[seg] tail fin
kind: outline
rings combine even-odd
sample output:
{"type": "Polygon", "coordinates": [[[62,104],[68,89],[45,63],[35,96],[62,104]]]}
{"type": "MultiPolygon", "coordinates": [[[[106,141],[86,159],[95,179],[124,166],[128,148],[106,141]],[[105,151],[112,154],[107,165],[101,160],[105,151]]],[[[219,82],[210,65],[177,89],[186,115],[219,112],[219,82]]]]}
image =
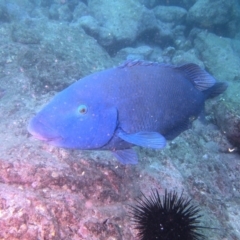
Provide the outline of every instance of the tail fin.
{"type": "Polygon", "coordinates": [[[227,89],[228,85],[226,82],[217,82],[213,76],[212,76],[204,70],[199,67],[198,65],[191,63],[189,63],[175,68],[179,69],[186,74],[185,75],[194,85],[197,89],[203,92],[207,99],[208,98],[212,98],[217,96],[222,93],[227,89]]]}
{"type": "Polygon", "coordinates": [[[180,70],[184,73],[188,80],[190,80],[196,88],[200,91],[204,91],[214,86],[216,82],[215,78],[208,73],[197,65],[193,63],[189,63],[178,67],[175,67],[180,70]]]}
{"type": "Polygon", "coordinates": [[[228,85],[226,82],[216,82],[213,86],[208,89],[202,92],[205,94],[206,98],[213,98],[217,96],[222,93],[227,89],[228,85]]]}

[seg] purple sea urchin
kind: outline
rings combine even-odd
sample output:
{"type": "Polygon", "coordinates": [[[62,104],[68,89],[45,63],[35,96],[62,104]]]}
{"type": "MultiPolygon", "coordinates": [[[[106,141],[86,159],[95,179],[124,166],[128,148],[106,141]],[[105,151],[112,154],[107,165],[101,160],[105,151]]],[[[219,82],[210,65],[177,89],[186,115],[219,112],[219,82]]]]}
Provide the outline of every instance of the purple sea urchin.
{"type": "Polygon", "coordinates": [[[200,209],[192,204],[190,199],[182,197],[182,194],[179,198],[178,195],[175,191],[167,193],[167,190],[165,190],[165,196],[161,198],[158,191],[152,191],[152,193],[148,199],[144,194],[142,198],[137,200],[137,206],[131,206],[130,214],[133,220],[135,227],[138,231],[138,236],[140,240],[199,240],[206,239],[198,230],[202,228],[199,224],[199,219],[201,216],[199,213],[200,209]]]}

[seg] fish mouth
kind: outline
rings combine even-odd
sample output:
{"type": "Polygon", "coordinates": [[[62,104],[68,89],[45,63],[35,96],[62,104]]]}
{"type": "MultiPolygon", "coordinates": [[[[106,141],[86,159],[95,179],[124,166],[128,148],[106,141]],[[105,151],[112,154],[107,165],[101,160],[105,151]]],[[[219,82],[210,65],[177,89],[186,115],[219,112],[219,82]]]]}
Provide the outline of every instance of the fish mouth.
{"type": "Polygon", "coordinates": [[[58,135],[60,134],[55,133],[54,129],[46,125],[39,120],[33,118],[29,123],[27,127],[27,129],[30,134],[37,139],[47,142],[50,144],[54,144],[54,142],[57,142],[62,140],[64,138],[61,136],[58,135]]]}

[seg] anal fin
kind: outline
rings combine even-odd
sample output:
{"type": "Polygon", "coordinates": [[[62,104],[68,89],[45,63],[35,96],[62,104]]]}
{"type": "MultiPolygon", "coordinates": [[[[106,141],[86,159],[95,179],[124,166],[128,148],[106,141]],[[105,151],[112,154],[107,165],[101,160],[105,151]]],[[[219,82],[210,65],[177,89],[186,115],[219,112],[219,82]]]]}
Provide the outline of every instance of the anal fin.
{"type": "Polygon", "coordinates": [[[122,149],[124,150],[120,150],[112,151],[113,154],[118,160],[120,162],[123,164],[137,164],[138,162],[138,157],[136,152],[132,149],[122,149]]]}

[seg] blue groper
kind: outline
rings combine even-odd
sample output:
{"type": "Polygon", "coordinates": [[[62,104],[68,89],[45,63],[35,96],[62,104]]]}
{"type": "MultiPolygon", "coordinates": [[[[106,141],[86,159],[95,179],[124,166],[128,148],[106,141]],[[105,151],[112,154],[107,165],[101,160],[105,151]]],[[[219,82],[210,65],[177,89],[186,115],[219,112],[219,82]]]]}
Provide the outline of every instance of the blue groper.
{"type": "Polygon", "coordinates": [[[172,140],[191,125],[191,122],[199,116],[203,110],[205,100],[216,96],[225,91],[228,85],[224,82],[217,82],[212,76],[195,64],[187,64],[178,66],[142,61],[129,61],[120,66],[92,74],[81,79],[56,95],[36,116],[32,118],[28,126],[28,131],[35,137],[58,147],[80,149],[99,149],[112,151],[121,163],[137,163],[138,156],[132,148],[135,145],[151,148],[160,149],[166,145],[166,140],[172,140]]]}

